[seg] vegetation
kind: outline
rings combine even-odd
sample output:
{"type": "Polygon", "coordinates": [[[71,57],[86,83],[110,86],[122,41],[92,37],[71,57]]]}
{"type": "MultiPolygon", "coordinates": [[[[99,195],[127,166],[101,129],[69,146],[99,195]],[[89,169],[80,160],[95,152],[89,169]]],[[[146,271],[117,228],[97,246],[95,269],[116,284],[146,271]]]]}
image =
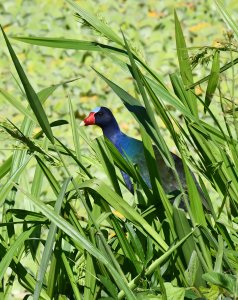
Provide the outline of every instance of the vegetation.
{"type": "Polygon", "coordinates": [[[15,40],[33,45],[102,53],[109,59],[111,64],[117,64],[126,75],[130,74],[131,82],[135,89],[135,95],[122,88],[119,79],[108,78],[107,73],[94,69],[95,75],[107,84],[138,123],[144,147],[153,187],[152,191],[145,185],[136,167],[122,157],[111,143],[100,137],[92,141],[86,130],[79,128],[70,95],[67,100],[69,104],[69,122],[63,119],[50,121],[44,106],[59,86],[78,79],[67,80],[61,79],[63,83],[48,87],[36,92],[3,28],[2,31],[7,48],[18,75],[16,81],[23,97],[29,102],[27,107],[11,92],[0,89],[1,94],[24,118],[20,126],[9,119],[1,123],[2,135],[14,141],[14,151],[0,166],[1,189],[0,198],[2,220],[0,234],[1,239],[0,252],[2,258],[0,263],[1,299],[7,299],[18,283],[26,292],[24,298],[45,299],[238,299],[238,259],[237,255],[238,239],[237,229],[238,187],[237,109],[235,76],[238,28],[235,22],[220,1],[216,1],[217,10],[230,28],[227,32],[225,40],[212,47],[199,48],[190,55],[179,19],[175,10],[174,16],[176,45],[179,71],[171,74],[169,85],[150,65],[146,63],[128,41],[126,31],[116,32],[103,21],[82,8],[71,0],[67,0],[78,18],[91,30],[104,37],[108,42],[87,41],[74,39],[14,36],[15,40]],[[161,120],[183,160],[189,191],[181,191],[171,206],[170,195],[165,194],[158,179],[152,145],[156,145],[169,166],[176,172],[166,141],[157,120],[161,120]],[[136,188],[134,197],[125,188],[118,167],[130,174],[136,188]],[[188,169],[190,168],[195,172],[208,203],[208,209],[203,209],[201,196],[188,169]],[[58,133],[65,126],[71,132],[73,143],[72,148],[58,133]],[[185,201],[186,212],[177,207],[182,197],[185,201]],[[202,74],[209,69],[207,76],[200,77],[193,74],[202,74]],[[102,174],[96,176],[100,169],[102,174]]]}

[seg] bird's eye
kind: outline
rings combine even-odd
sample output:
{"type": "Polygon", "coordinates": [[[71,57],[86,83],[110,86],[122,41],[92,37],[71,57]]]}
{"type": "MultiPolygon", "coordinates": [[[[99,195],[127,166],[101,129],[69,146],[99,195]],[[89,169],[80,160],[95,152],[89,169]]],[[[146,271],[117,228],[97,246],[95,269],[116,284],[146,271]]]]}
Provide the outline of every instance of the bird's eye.
{"type": "Polygon", "coordinates": [[[98,116],[102,116],[104,114],[102,112],[98,112],[97,114],[98,116]]]}

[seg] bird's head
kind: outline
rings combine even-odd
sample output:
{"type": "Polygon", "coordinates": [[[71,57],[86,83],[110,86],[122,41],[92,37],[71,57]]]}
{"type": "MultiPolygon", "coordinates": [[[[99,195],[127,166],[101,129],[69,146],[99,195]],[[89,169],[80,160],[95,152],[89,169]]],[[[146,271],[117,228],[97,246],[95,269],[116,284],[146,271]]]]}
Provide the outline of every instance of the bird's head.
{"type": "Polygon", "coordinates": [[[100,126],[102,128],[106,127],[112,123],[113,123],[115,119],[112,113],[108,108],[104,107],[97,107],[89,113],[89,115],[81,122],[80,126],[96,125],[100,126]]]}

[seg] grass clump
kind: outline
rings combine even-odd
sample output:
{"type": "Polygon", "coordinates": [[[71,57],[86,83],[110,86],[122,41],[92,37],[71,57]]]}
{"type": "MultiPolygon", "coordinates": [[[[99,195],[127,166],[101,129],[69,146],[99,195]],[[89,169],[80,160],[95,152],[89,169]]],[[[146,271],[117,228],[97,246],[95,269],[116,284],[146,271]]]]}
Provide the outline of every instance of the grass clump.
{"type": "MultiPolygon", "coordinates": [[[[209,75],[200,79],[194,76],[195,70],[204,66],[199,63],[198,56],[191,58],[179,19],[175,12],[175,32],[178,61],[178,72],[170,75],[170,88],[165,84],[157,73],[139,57],[126,38],[126,32],[118,34],[109,26],[72,1],[68,0],[78,17],[108,40],[107,44],[85,41],[36,37],[14,37],[19,41],[42,46],[89,51],[105,51],[105,56],[121,66],[133,80],[137,96],[133,96],[120,86],[119,80],[115,81],[96,70],[95,75],[100,77],[115,93],[138,123],[143,142],[148,150],[152,149],[152,143],[156,145],[167,164],[176,172],[168,147],[157,123],[158,117],[162,120],[179,152],[184,165],[188,189],[187,212],[172,204],[157,180],[151,190],[143,183],[136,168],[123,158],[113,146],[101,138],[92,141],[85,131],[77,128],[73,105],[69,99],[69,122],[62,120],[49,121],[43,105],[59,86],[47,87],[37,94],[3,30],[3,34],[13,63],[19,76],[19,85],[30,106],[25,107],[6,91],[1,90],[2,95],[25,117],[19,129],[13,122],[2,123],[2,129],[17,142],[13,153],[0,167],[1,188],[0,199],[2,206],[0,275],[2,284],[1,292],[3,297],[7,297],[17,281],[26,290],[26,297],[31,294],[34,299],[136,299],[200,299],[237,298],[237,212],[238,206],[237,153],[237,134],[234,71],[237,62],[232,42],[224,47],[209,48],[209,75]],[[74,144],[71,148],[66,145],[61,137],[55,136],[53,127],[64,126],[71,130],[74,144]],[[126,191],[117,167],[130,174],[137,189],[134,197],[126,191]],[[203,196],[199,192],[188,168],[195,171],[202,190],[203,196]],[[98,178],[94,175],[95,169],[103,169],[104,177],[98,178]],[[85,155],[81,146],[86,143],[91,155],[85,155]],[[207,198],[208,208],[204,209],[201,197],[207,198]],[[232,77],[228,82],[224,78],[224,73],[232,77]],[[33,133],[34,127],[40,127],[37,133],[33,133]],[[227,84],[232,93],[227,93],[227,84]]],[[[235,22],[218,0],[217,8],[234,33],[233,42],[238,31],[235,22]]],[[[152,176],[155,169],[148,164],[152,176]]],[[[147,159],[153,164],[153,156],[147,159]]]]}

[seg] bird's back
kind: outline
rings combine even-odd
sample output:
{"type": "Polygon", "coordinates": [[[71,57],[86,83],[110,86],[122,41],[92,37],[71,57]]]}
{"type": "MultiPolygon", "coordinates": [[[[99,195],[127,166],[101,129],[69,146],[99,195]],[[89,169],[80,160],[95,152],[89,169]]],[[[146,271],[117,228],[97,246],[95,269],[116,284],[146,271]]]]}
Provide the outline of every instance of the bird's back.
{"type": "MultiPolygon", "coordinates": [[[[124,134],[121,136],[119,144],[121,145],[117,145],[116,144],[117,148],[121,148],[120,152],[126,157],[130,159],[130,161],[138,167],[140,174],[149,187],[151,188],[151,183],[150,179],[149,172],[146,161],[142,142],[136,139],[130,137],[124,134]]],[[[174,173],[172,169],[168,166],[167,166],[160,153],[156,146],[153,146],[154,151],[159,175],[161,180],[162,185],[166,193],[169,193],[180,189],[174,173]]],[[[180,183],[182,184],[183,188],[186,188],[186,181],[183,166],[182,160],[175,154],[171,153],[173,160],[174,158],[175,166],[176,170],[180,179],[180,183]]]]}

